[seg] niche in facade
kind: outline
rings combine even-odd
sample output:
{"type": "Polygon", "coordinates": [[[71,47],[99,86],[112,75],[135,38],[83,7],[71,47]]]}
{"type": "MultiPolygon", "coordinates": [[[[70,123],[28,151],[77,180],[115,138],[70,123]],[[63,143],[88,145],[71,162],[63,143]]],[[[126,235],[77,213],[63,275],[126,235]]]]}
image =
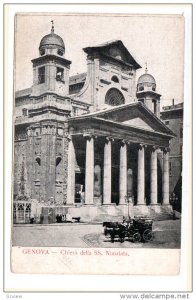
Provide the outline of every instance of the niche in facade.
{"type": "Polygon", "coordinates": [[[57,157],[56,160],[56,165],[57,167],[60,163],[62,159],[61,157],[57,157]]]}
{"type": "Polygon", "coordinates": [[[40,167],[41,164],[41,160],[38,156],[36,159],[36,161],[40,167]]]}

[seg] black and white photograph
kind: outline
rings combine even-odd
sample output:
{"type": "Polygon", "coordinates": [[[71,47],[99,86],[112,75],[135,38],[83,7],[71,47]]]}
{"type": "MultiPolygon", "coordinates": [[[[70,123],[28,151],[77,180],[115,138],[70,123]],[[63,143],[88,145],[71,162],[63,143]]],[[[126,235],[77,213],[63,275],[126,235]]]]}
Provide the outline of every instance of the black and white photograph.
{"type": "MultiPolygon", "coordinates": [[[[131,255],[129,251],[145,249],[181,250],[181,221],[183,217],[182,202],[183,162],[183,125],[184,89],[184,15],[83,14],[17,13],[15,16],[14,43],[14,101],[13,118],[14,138],[13,142],[12,207],[12,231],[11,238],[12,248],[23,249],[24,256],[50,252],[47,247],[61,249],[56,252],[65,257],[82,256],[126,257],[131,255]]],[[[15,257],[12,263],[14,272],[20,272],[20,267],[15,257]]],[[[168,272],[178,272],[180,267],[174,264],[168,272]]],[[[93,273],[92,266],[87,273],[93,273]]]]}

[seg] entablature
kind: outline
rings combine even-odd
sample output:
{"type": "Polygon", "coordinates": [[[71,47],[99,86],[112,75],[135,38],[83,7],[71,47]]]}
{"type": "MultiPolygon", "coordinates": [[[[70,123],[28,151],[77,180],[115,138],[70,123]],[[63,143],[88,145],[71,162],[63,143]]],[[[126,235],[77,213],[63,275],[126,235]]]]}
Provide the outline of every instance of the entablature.
{"type": "Polygon", "coordinates": [[[100,137],[109,137],[120,140],[125,140],[132,143],[137,143],[141,144],[142,143],[153,146],[162,147],[169,147],[169,142],[170,138],[166,135],[148,131],[137,128],[134,128],[130,126],[114,126],[114,123],[110,126],[107,124],[102,123],[102,124],[94,122],[88,125],[86,124],[77,124],[76,126],[72,124],[70,128],[70,133],[73,135],[86,135],[88,134],[100,137]]]}

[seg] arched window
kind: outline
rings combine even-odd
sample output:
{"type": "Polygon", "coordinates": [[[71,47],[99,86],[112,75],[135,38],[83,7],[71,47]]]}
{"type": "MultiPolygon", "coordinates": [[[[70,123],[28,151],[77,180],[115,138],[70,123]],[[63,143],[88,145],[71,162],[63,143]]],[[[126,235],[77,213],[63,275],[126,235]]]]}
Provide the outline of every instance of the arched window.
{"type": "Polygon", "coordinates": [[[38,83],[41,84],[45,82],[45,66],[38,68],[38,83]]]}
{"type": "Polygon", "coordinates": [[[59,81],[64,82],[64,69],[59,67],[57,67],[56,72],[56,80],[59,81]]]}
{"type": "Polygon", "coordinates": [[[139,88],[139,91],[143,91],[144,89],[143,85],[142,87],[141,85],[139,88]]]}
{"type": "Polygon", "coordinates": [[[43,50],[40,50],[40,54],[42,57],[45,53],[45,49],[41,49],[43,50]]]}
{"type": "Polygon", "coordinates": [[[59,49],[58,48],[57,54],[61,56],[63,56],[63,51],[59,49]]]}
{"type": "Polygon", "coordinates": [[[105,99],[105,103],[112,106],[117,106],[125,103],[125,100],[123,95],[119,90],[115,88],[111,88],[111,90],[110,88],[106,94],[105,99]]]}
{"type": "Polygon", "coordinates": [[[112,76],[111,80],[116,83],[119,83],[119,81],[118,77],[114,75],[115,76],[112,76]]]}

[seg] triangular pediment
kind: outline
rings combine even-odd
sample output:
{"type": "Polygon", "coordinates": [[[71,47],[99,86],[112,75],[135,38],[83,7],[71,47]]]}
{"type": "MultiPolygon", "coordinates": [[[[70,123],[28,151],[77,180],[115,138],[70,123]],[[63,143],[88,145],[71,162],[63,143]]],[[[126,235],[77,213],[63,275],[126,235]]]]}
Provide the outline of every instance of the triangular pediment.
{"type": "Polygon", "coordinates": [[[125,47],[120,46],[116,44],[111,44],[110,47],[106,47],[102,49],[102,53],[104,53],[109,56],[113,58],[127,62],[129,62],[128,56],[124,48],[125,47]]]}
{"type": "Polygon", "coordinates": [[[143,104],[140,102],[134,102],[136,103],[126,104],[120,105],[113,108],[98,112],[90,114],[89,113],[89,117],[92,117],[100,120],[101,119],[105,121],[107,120],[114,123],[132,127],[133,128],[137,128],[149,131],[154,132],[160,133],[172,136],[175,136],[175,134],[157,117],[143,104]]]}
{"type": "Polygon", "coordinates": [[[115,41],[110,41],[102,44],[91,47],[87,47],[83,49],[86,53],[91,55],[98,52],[107,56],[127,64],[132,66],[136,69],[142,68],[141,67],[136,61],[128,50],[124,45],[121,40],[113,40],[115,41]]]}
{"type": "Polygon", "coordinates": [[[123,124],[132,126],[140,128],[149,130],[153,130],[154,131],[153,127],[152,129],[152,126],[149,125],[148,122],[147,122],[140,117],[134,117],[136,118],[125,120],[127,121],[122,122],[123,124]]]}

